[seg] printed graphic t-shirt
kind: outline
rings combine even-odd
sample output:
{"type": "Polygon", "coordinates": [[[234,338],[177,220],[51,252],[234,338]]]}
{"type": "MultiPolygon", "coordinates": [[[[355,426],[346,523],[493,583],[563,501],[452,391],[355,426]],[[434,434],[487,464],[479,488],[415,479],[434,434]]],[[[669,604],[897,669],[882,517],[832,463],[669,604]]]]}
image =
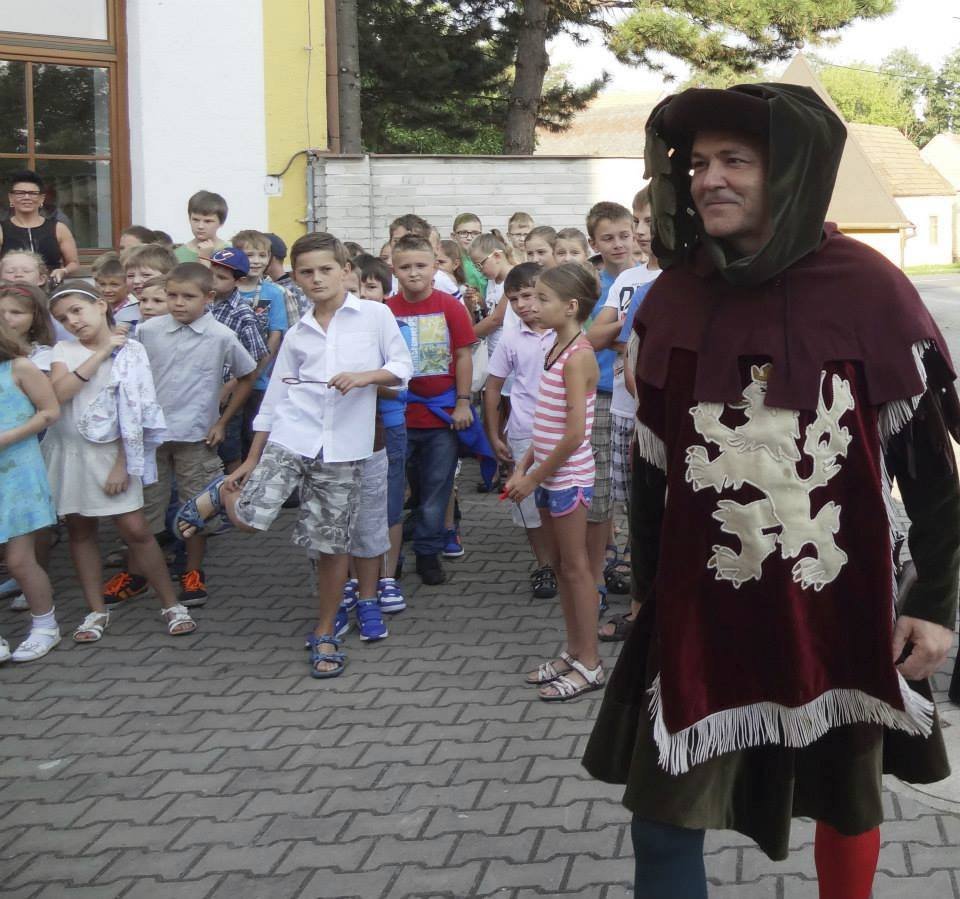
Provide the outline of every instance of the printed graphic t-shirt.
{"type": "MultiPolygon", "coordinates": [[[[406,323],[410,330],[410,347],[415,370],[408,387],[412,393],[425,397],[439,396],[455,386],[455,350],[472,345],[475,341],[470,317],[464,306],[449,294],[434,290],[425,300],[414,303],[408,302],[401,293],[387,298],[386,303],[398,320],[406,323]]],[[[408,428],[444,428],[448,425],[420,404],[410,403],[407,407],[406,423],[408,428]]]]}

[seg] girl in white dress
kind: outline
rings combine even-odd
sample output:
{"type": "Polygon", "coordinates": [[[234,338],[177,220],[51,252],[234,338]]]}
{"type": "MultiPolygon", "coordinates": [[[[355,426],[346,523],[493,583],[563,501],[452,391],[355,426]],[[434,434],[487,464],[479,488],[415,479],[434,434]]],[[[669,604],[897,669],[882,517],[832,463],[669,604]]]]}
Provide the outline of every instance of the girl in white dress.
{"type": "Polygon", "coordinates": [[[141,479],[128,474],[123,442],[119,439],[103,444],[85,439],[77,425],[86,409],[110,383],[114,356],[127,343],[126,333],[114,333],[108,305],[85,281],[64,283],[50,298],[50,312],[77,341],[61,341],[53,348],[51,372],[52,386],[61,405],[61,418],[48,432],[41,445],[57,513],[66,519],[71,554],[83,592],[91,611],[73,634],[75,642],[98,642],[110,621],[101,590],[102,566],[97,538],[98,518],[111,516],[129,550],[161,600],[163,614],[170,635],[183,635],[197,628],[186,608],[178,603],[160,549],[142,513],[143,500],[141,479]]]}

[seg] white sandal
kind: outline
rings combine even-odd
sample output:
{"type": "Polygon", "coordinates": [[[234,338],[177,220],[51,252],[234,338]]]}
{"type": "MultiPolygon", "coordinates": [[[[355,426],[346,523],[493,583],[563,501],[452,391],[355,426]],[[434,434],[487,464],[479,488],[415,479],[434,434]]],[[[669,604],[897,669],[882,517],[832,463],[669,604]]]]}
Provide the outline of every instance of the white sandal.
{"type": "Polygon", "coordinates": [[[12,662],[28,662],[37,660],[43,657],[61,642],[61,635],[58,627],[48,628],[44,627],[33,627],[24,641],[20,643],[12,655],[12,662]]]}
{"type": "Polygon", "coordinates": [[[92,612],[87,615],[81,624],[77,627],[73,633],[73,640],[78,643],[91,643],[98,642],[102,637],[109,624],[110,614],[107,610],[103,612],[92,612]],[[91,634],[91,637],[82,637],[81,634],[91,634]]]}
{"type": "Polygon", "coordinates": [[[553,682],[565,675],[569,674],[573,669],[574,659],[564,650],[559,653],[558,658],[569,666],[564,670],[558,670],[553,659],[543,663],[534,671],[527,675],[525,682],[530,685],[538,686],[553,682]]]}
{"type": "Polygon", "coordinates": [[[181,636],[192,633],[197,629],[197,624],[192,618],[187,608],[181,604],[178,604],[161,610],[161,615],[166,622],[168,634],[172,636],[181,636]],[[188,623],[192,626],[184,630],[177,630],[176,627],[188,623]]]}
{"type": "Polygon", "coordinates": [[[598,663],[597,668],[589,669],[576,659],[570,658],[571,668],[583,678],[583,683],[576,681],[567,675],[563,675],[543,686],[557,691],[551,694],[539,693],[540,699],[547,702],[560,701],[568,701],[588,692],[600,689],[604,686],[605,680],[602,663],[598,663]]]}

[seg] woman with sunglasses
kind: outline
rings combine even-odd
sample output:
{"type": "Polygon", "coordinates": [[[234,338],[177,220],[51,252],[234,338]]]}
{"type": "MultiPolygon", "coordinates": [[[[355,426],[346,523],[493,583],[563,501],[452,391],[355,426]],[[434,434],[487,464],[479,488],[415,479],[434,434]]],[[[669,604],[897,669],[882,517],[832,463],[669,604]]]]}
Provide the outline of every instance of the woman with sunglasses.
{"type": "Polygon", "coordinates": [[[76,242],[68,226],[51,218],[44,218],[40,212],[44,199],[44,186],[41,178],[34,171],[25,170],[12,174],[10,180],[9,201],[11,209],[9,218],[0,222],[0,257],[13,250],[26,250],[40,254],[48,268],[50,283],[54,286],[77,271],[79,266],[76,242]]]}

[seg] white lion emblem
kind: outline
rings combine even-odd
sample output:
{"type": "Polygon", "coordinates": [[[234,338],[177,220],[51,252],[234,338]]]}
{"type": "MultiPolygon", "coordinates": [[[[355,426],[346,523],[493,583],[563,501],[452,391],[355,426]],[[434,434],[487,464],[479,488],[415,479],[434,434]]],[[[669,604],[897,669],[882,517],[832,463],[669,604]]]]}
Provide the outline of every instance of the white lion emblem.
{"type": "Polygon", "coordinates": [[[823,373],[816,418],[806,429],[803,450],[814,466],[809,476],[803,479],[798,472],[799,411],[767,407],[764,403],[770,364],[751,368],[751,381],[743,391],[743,401],[730,407],[743,410],[746,422],[732,429],[719,421],[726,407],[720,403],[701,402],[690,410],[697,433],[721,449],[719,455],[711,461],[705,446],[695,445],[686,448],[686,480],[697,492],[711,487],[719,493],[749,484],[764,494],[765,498],[744,504],[721,498],[712,517],[721,523],[721,530],[740,539],[740,553],[725,545],[715,545],[707,566],[716,571],[716,579],[730,581],[737,588],[751,579],[760,579],[763,562],[779,544],[782,559],[798,559],[792,570],[794,581],[818,591],[838,576],[848,557],[835,543],[841,509],[834,501],[827,502],[814,517],[811,511],[811,493],[829,482],[840,470],[839,457],[846,457],[851,436],[847,428],[839,426],[842,416],[856,407],[849,383],[837,375],[832,375],[832,403],[828,408],[823,397],[823,373]],[[812,546],[816,556],[798,558],[806,545],[812,546]]]}

